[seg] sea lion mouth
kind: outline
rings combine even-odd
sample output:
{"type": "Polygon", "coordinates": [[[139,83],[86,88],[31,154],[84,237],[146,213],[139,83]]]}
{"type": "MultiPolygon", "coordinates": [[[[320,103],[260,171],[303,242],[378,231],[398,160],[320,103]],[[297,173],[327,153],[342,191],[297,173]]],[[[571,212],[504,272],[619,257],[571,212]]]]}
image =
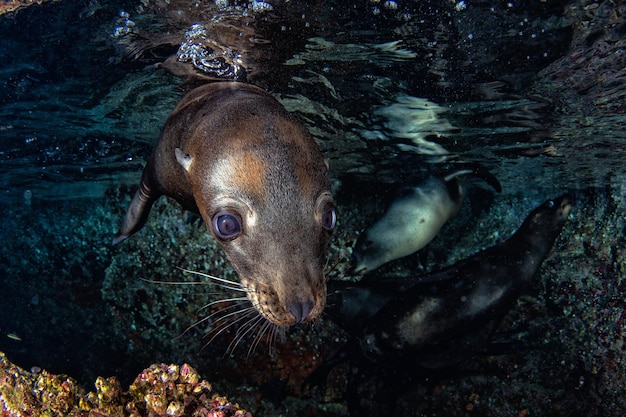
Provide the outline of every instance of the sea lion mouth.
{"type": "Polygon", "coordinates": [[[561,217],[565,219],[569,216],[572,210],[573,206],[572,199],[570,196],[566,195],[562,197],[560,212],[561,210],[561,217]]]}
{"type": "Polygon", "coordinates": [[[543,221],[550,225],[554,229],[559,229],[569,217],[573,209],[573,199],[570,195],[566,194],[557,198],[547,201],[539,208],[537,210],[543,209],[546,215],[536,217],[539,219],[543,217],[543,221]]]}
{"type": "MultiPolygon", "coordinates": [[[[326,286],[324,285],[320,288],[310,289],[308,296],[292,297],[281,297],[277,291],[272,288],[259,285],[254,282],[245,282],[242,279],[242,285],[247,292],[247,296],[254,308],[258,311],[260,315],[273,324],[282,327],[288,327],[300,323],[306,323],[315,321],[321,314],[324,308],[326,297],[326,286]]],[[[300,295],[303,291],[298,292],[300,295]]]]}

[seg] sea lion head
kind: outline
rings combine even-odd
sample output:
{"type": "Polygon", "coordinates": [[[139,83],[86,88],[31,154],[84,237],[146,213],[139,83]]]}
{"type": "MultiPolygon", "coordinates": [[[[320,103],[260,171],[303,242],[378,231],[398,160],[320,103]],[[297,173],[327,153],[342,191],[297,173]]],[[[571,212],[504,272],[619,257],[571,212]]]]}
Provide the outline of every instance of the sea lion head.
{"type": "Polygon", "coordinates": [[[566,194],[557,198],[549,200],[545,202],[534,210],[525,220],[516,233],[517,238],[522,241],[521,246],[532,248],[533,253],[541,254],[550,250],[572,210],[573,199],[571,195],[566,194]]]}
{"type": "Polygon", "coordinates": [[[225,252],[255,308],[271,323],[282,326],[315,320],[324,309],[326,298],[326,284],[324,272],[327,249],[336,218],[327,165],[316,143],[306,130],[285,112],[275,112],[273,107],[260,112],[247,113],[245,123],[226,122],[218,126],[200,124],[196,131],[203,135],[211,135],[212,130],[218,128],[221,139],[207,147],[204,141],[190,141],[188,149],[176,149],[177,160],[186,170],[200,213],[212,234],[225,252]]]}

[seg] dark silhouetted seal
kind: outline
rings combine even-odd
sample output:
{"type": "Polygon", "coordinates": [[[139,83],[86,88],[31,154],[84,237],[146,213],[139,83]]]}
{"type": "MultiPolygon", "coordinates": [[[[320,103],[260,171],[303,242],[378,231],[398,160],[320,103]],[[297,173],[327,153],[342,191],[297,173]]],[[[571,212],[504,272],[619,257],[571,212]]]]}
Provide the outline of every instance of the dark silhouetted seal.
{"type": "Polygon", "coordinates": [[[328,244],[336,219],[327,166],[315,141],[300,123],[271,95],[256,86],[235,82],[221,82],[204,85],[193,90],[184,97],[169,116],[154,151],[143,172],[140,186],[129,207],[114,243],[120,242],[139,230],[145,223],[152,205],[162,195],[172,197],[186,209],[199,214],[231,262],[254,307],[269,321],[280,326],[314,320],[323,310],[326,298],[326,284],[323,270],[328,244]]]}
{"type": "Polygon", "coordinates": [[[359,237],[352,252],[352,272],[359,274],[370,272],[388,262],[413,254],[428,244],[438,233],[445,223],[458,213],[463,199],[463,191],[458,177],[469,174],[480,176],[500,193],[501,187],[497,179],[483,167],[477,164],[453,171],[444,176],[432,175],[418,185],[402,187],[397,196],[381,218],[362,233],[359,237]]]}
{"type": "MultiPolygon", "coordinates": [[[[383,397],[392,398],[394,393],[404,382],[450,368],[478,353],[492,353],[496,351],[493,336],[501,320],[518,297],[522,295],[551,249],[572,209],[569,196],[561,196],[538,207],[528,216],[515,234],[507,240],[437,272],[404,280],[340,284],[336,292],[331,281],[327,313],[353,335],[349,342],[332,358],[315,371],[306,382],[313,385],[324,381],[328,372],[340,362],[349,361],[351,365],[348,399],[352,409],[362,411],[354,415],[379,415],[362,412],[364,397],[358,393],[369,376],[375,375],[377,390],[385,390],[383,397]]],[[[376,409],[371,403],[364,408],[371,410],[376,409]]]]}

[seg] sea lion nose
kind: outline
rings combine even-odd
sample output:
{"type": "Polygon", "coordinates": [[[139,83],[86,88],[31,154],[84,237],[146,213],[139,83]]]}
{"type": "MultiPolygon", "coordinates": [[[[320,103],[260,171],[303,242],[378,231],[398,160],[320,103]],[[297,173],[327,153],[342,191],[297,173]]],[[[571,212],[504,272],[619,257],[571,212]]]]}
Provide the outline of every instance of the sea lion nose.
{"type": "Polygon", "coordinates": [[[306,320],[309,315],[313,309],[314,304],[312,299],[301,301],[294,301],[289,304],[288,308],[290,313],[294,316],[296,323],[300,323],[306,320]]]}

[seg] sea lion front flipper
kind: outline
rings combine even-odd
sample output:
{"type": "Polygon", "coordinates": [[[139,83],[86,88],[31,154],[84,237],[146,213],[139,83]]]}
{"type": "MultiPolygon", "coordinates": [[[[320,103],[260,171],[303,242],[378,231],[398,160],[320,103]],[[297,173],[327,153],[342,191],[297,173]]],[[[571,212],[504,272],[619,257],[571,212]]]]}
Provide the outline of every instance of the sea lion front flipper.
{"type": "Polygon", "coordinates": [[[134,195],[130,205],[125,215],[121,226],[118,232],[112,241],[113,245],[118,244],[142,228],[146,222],[151,208],[155,201],[161,195],[155,193],[154,188],[149,185],[152,183],[150,175],[151,170],[149,168],[151,164],[149,162],[144,170],[139,188],[134,195]]]}

